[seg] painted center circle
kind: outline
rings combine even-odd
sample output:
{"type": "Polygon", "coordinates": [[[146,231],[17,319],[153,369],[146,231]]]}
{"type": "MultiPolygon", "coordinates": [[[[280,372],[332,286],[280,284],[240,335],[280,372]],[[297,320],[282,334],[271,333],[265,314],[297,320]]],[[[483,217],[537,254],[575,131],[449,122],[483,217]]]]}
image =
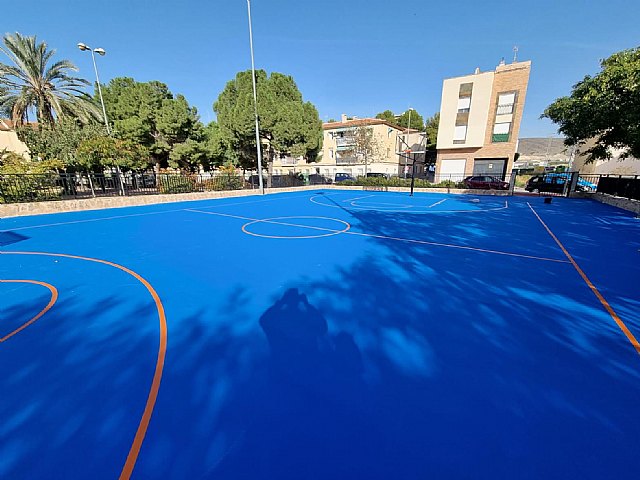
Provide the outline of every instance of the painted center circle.
{"type": "Polygon", "coordinates": [[[254,220],[247,223],[242,226],[242,231],[247,234],[259,237],[281,239],[306,239],[326,237],[340,234],[348,231],[352,227],[349,223],[335,218],[314,216],[288,216],[254,220]]]}

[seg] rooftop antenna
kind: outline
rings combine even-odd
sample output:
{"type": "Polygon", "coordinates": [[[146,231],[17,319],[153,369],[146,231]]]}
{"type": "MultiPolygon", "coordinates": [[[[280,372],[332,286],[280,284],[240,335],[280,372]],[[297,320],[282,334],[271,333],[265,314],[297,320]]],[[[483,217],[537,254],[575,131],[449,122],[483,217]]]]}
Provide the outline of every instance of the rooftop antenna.
{"type": "Polygon", "coordinates": [[[513,59],[513,63],[515,63],[517,62],[517,58],[518,50],[519,50],[517,45],[513,47],[514,55],[513,59]]]}

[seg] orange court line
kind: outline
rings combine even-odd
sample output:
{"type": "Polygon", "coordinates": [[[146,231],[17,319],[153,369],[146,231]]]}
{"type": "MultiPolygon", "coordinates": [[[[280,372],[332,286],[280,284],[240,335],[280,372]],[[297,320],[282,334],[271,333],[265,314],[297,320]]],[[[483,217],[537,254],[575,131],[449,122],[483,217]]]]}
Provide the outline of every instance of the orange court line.
{"type": "Polygon", "coordinates": [[[167,342],[167,331],[166,318],[163,305],[157,293],[150,283],[137,273],[121,265],[106,260],[67,254],[39,252],[5,251],[0,251],[0,254],[9,255],[31,255],[70,258],[104,264],[118,269],[134,277],[144,285],[151,295],[155,303],[159,318],[159,347],[155,369],[151,386],[142,416],[139,423],[135,436],[119,478],[122,480],[130,478],[140,452],[150,421],[157,398],[163,371],[167,342]]]}
{"type": "Polygon", "coordinates": [[[20,279],[0,279],[0,283],[26,283],[44,286],[50,291],[51,295],[49,302],[41,311],[28,321],[13,331],[3,337],[0,338],[0,343],[4,342],[27,327],[35,322],[51,309],[58,299],[58,290],[52,285],[47,283],[34,280],[20,279]]]}
{"type": "Polygon", "coordinates": [[[528,201],[527,204],[531,210],[546,230],[564,253],[579,274],[615,322],[625,335],[639,355],[640,353],[640,344],[625,324],[616,313],[604,297],[589,279],[584,272],[559,240],[541,218],[528,201]]]}

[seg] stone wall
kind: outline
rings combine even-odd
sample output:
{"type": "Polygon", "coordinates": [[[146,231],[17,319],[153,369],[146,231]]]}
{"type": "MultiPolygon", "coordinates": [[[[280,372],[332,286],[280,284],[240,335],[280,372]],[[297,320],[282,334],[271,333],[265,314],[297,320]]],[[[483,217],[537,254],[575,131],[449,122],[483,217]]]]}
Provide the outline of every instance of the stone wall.
{"type": "MultiPolygon", "coordinates": [[[[258,190],[250,190],[218,191],[175,194],[141,195],[135,196],[101,197],[71,200],[50,201],[26,203],[0,204],[0,217],[9,217],[88,210],[94,210],[167,203],[235,197],[241,197],[258,194],[258,190]]],[[[273,194],[282,192],[306,190],[316,190],[322,187],[316,186],[304,187],[265,189],[265,194],[273,194]]]]}
{"type": "Polygon", "coordinates": [[[640,201],[621,197],[617,197],[605,194],[599,193],[593,194],[586,194],[582,197],[591,198],[602,203],[610,205],[635,213],[636,215],[640,215],[640,201]]]}

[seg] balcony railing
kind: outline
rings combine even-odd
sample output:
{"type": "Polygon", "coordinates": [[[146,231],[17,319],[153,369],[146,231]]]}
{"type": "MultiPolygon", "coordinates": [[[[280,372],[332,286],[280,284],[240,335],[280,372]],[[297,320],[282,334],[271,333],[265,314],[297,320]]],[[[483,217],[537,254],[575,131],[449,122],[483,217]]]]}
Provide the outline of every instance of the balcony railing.
{"type": "Polygon", "coordinates": [[[298,159],[294,158],[286,157],[280,159],[280,164],[283,166],[294,166],[298,164],[298,159]]]}
{"type": "Polygon", "coordinates": [[[345,147],[352,146],[354,143],[353,139],[349,137],[339,137],[337,138],[336,139],[336,143],[337,147],[345,147]]]}
{"type": "Polygon", "coordinates": [[[338,157],[340,158],[336,158],[336,165],[350,165],[359,164],[360,162],[358,158],[354,157],[338,157]]]}

